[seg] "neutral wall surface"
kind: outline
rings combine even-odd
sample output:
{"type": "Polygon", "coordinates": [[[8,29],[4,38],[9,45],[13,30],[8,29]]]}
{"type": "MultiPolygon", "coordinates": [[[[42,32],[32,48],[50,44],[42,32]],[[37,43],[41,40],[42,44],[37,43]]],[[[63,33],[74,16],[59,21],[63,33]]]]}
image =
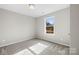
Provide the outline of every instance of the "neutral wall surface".
{"type": "Polygon", "coordinates": [[[0,9],[0,47],[3,46],[11,44],[22,41],[34,38],[35,32],[35,19],[31,17],[23,15],[21,15],[17,13],[12,12],[2,9],[0,9]]]}
{"type": "Polygon", "coordinates": [[[78,54],[79,56],[79,5],[77,4],[75,5],[74,3],[72,6],[71,4],[70,11],[70,23],[71,21],[70,28],[71,34],[71,38],[72,46],[71,44],[72,49],[71,54],[78,54]]]}
{"type": "Polygon", "coordinates": [[[61,10],[47,15],[37,18],[37,30],[36,28],[37,32],[36,30],[37,34],[36,33],[37,37],[38,38],[44,39],[49,41],[54,42],[61,44],[63,44],[69,46],[70,46],[70,35],[69,37],[70,31],[70,8],[66,8],[66,9],[61,10]],[[55,29],[54,28],[55,32],[54,34],[49,34],[45,33],[45,18],[48,16],[53,16],[55,19],[55,23],[54,27],[55,29]]]}

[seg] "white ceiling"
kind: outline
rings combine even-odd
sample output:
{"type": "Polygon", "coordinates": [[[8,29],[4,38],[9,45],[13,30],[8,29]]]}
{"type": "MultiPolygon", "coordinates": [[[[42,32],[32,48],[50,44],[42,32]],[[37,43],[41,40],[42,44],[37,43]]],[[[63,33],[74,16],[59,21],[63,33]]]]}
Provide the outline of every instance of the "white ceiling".
{"type": "Polygon", "coordinates": [[[50,13],[53,12],[55,12],[62,9],[69,7],[69,5],[67,4],[37,4],[35,5],[35,9],[30,9],[25,5],[27,4],[0,4],[0,8],[6,9],[11,11],[15,12],[29,16],[35,17],[39,17],[50,13]]]}

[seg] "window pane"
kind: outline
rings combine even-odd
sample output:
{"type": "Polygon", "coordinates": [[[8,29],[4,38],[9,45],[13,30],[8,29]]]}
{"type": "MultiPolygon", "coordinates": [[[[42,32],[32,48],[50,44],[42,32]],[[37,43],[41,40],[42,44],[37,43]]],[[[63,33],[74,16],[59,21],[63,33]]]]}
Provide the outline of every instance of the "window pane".
{"type": "Polygon", "coordinates": [[[55,21],[53,17],[47,17],[46,22],[46,33],[54,33],[54,25],[55,21]]]}

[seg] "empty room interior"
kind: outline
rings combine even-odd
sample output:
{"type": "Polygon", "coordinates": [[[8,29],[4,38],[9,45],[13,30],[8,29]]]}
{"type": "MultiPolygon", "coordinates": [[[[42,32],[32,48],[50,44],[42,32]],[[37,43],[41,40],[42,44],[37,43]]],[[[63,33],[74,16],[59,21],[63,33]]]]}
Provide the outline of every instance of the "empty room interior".
{"type": "Polygon", "coordinates": [[[75,37],[78,38],[79,36],[75,33],[77,33],[75,29],[73,27],[74,25],[75,27],[76,29],[77,22],[76,17],[78,18],[78,16],[77,16],[75,17],[75,16],[79,9],[79,5],[77,6],[78,5],[61,4],[0,4],[0,55],[64,55],[79,54],[78,40],[76,39],[74,39],[75,37]],[[72,19],[72,23],[70,24],[70,19],[72,19]],[[76,21],[74,24],[74,18],[76,21]],[[71,38],[71,34],[73,37],[73,38],[71,38]],[[73,25],[73,26],[69,27],[71,26],[69,25],[73,25]],[[75,35],[77,35],[77,36],[73,36],[75,35]],[[73,13],[70,13],[71,12],[73,13]],[[73,18],[70,18],[71,17],[73,18]]]}

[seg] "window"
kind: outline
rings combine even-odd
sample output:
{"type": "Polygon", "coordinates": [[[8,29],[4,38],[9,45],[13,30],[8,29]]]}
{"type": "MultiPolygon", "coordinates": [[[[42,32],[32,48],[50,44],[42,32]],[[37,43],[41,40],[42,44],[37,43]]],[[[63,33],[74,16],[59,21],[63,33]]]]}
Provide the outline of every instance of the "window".
{"type": "Polygon", "coordinates": [[[54,32],[54,25],[55,21],[54,17],[47,17],[46,20],[46,33],[50,33],[53,34],[54,32]]]}

